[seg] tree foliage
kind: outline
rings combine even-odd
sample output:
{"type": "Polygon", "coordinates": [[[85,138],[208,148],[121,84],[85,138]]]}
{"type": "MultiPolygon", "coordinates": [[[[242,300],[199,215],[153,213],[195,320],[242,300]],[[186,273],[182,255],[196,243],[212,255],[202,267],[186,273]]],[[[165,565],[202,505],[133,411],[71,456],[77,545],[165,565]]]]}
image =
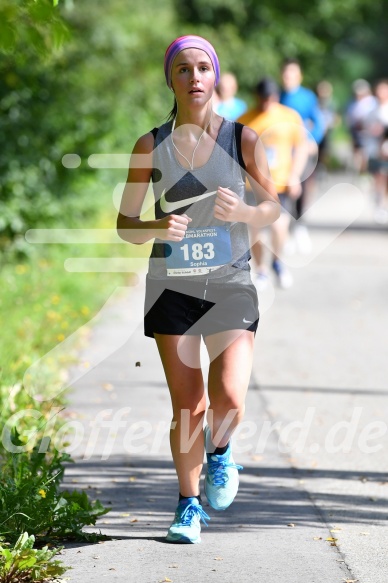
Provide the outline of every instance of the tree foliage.
{"type": "Polygon", "coordinates": [[[223,59],[227,67],[236,73],[243,86],[253,86],[259,75],[266,74],[276,75],[284,58],[289,57],[297,58],[301,61],[308,83],[315,83],[325,76],[341,78],[347,71],[348,59],[370,54],[368,61],[369,74],[376,76],[383,73],[382,63],[372,59],[373,47],[379,46],[379,53],[384,55],[383,46],[388,50],[387,36],[382,33],[379,37],[380,43],[376,43],[376,33],[384,19],[384,0],[378,0],[372,4],[369,0],[297,0],[186,0],[182,3],[175,0],[175,7],[182,23],[191,24],[193,29],[204,32],[214,31],[212,36],[217,47],[221,46],[223,59]]]}
{"type": "Polygon", "coordinates": [[[54,49],[62,44],[68,36],[68,29],[57,8],[58,0],[2,0],[0,7],[0,52],[7,53],[11,53],[19,46],[21,41],[35,50],[40,56],[44,56],[54,49]]]}
{"type": "Polygon", "coordinates": [[[152,0],[143,8],[133,6],[131,10],[119,0],[111,0],[109,12],[102,0],[94,2],[86,1],[76,6],[63,4],[60,15],[53,16],[55,10],[48,1],[40,0],[48,14],[47,29],[42,25],[46,50],[37,51],[37,45],[29,42],[31,29],[23,28],[15,38],[13,50],[6,50],[0,61],[0,247],[25,252],[28,248],[24,242],[23,234],[29,228],[49,225],[62,220],[69,226],[79,225],[83,215],[93,213],[93,201],[83,199],[81,178],[93,172],[86,162],[92,153],[122,149],[127,152],[133,144],[133,137],[144,131],[147,126],[161,120],[168,107],[167,102],[170,97],[164,89],[161,48],[170,40],[172,13],[171,6],[160,7],[156,0],[152,0]],[[63,46],[48,51],[49,25],[57,26],[57,18],[62,18],[61,27],[69,32],[63,46]],[[62,165],[62,157],[68,153],[75,153],[81,157],[81,167],[76,170],[69,170],[62,165]],[[150,30],[149,23],[156,15],[159,25],[150,30]]]}

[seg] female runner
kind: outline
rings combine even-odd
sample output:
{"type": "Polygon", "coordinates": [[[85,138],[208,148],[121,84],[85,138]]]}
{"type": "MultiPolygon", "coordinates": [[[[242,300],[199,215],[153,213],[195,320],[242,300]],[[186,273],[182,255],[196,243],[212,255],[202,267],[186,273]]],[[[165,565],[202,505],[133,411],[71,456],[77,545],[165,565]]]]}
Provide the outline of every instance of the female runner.
{"type": "Polygon", "coordinates": [[[118,232],[121,238],[131,243],[142,244],[154,238],[146,284],[145,313],[145,335],[155,338],[164,369],[172,403],[173,415],[170,434],[171,449],[179,484],[179,500],[174,519],[167,534],[167,541],[181,543],[200,543],[200,521],[210,519],[202,507],[199,484],[205,448],[207,459],[205,491],[210,507],[222,511],[231,504],[238,490],[238,470],[242,468],[234,463],[231,448],[231,435],[243,417],[245,398],[251,372],[254,337],[259,319],[256,290],[250,279],[248,225],[260,228],[272,223],[279,217],[280,207],[275,188],[270,178],[264,151],[255,132],[247,127],[224,119],[213,112],[212,97],[220,75],[219,61],[213,46],[201,37],[190,35],[175,39],[165,51],[164,69],[167,85],[174,94],[174,106],[167,122],[140,137],[134,147],[117,223],[118,232]],[[209,354],[207,425],[203,428],[207,403],[199,355],[202,336],[209,354]],[[141,220],[140,214],[150,180],[152,181],[155,200],[155,220],[141,220]],[[256,197],[257,206],[248,206],[243,197],[246,176],[256,197]]]}

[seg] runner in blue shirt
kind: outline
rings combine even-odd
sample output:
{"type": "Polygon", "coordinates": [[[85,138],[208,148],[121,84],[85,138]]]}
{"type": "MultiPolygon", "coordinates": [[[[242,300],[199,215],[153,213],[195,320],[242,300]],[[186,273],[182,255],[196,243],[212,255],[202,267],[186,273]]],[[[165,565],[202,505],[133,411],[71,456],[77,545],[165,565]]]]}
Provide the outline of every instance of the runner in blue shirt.
{"type": "Polygon", "coordinates": [[[301,85],[302,77],[302,73],[298,61],[289,59],[284,63],[282,72],[283,90],[280,96],[280,103],[297,111],[304,121],[306,127],[318,145],[322,140],[324,135],[324,121],[319,106],[318,99],[313,91],[301,85]]]}
{"type": "MultiPolygon", "coordinates": [[[[302,118],[309,133],[310,155],[306,170],[308,175],[311,175],[317,161],[318,146],[324,136],[324,120],[319,105],[317,97],[313,91],[301,85],[303,77],[299,61],[295,59],[286,59],[283,64],[282,75],[283,90],[280,96],[280,103],[297,111],[302,118]]],[[[294,234],[297,241],[298,247],[301,252],[308,253],[311,248],[311,242],[306,227],[300,224],[294,230],[294,234]]],[[[307,184],[306,178],[302,183],[302,195],[296,200],[295,209],[295,219],[299,221],[305,209],[307,184]]]]}

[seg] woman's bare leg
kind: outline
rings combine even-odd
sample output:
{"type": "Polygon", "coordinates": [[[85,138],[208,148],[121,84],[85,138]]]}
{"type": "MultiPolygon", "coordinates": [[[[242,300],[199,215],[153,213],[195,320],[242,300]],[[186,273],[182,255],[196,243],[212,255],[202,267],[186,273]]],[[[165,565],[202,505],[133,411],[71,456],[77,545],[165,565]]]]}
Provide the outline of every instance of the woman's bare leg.
{"type": "Polygon", "coordinates": [[[211,432],[213,444],[217,447],[222,447],[227,444],[234,430],[243,418],[245,407],[245,400],[252,368],[254,337],[254,333],[246,330],[233,330],[207,336],[205,340],[211,362],[209,371],[208,390],[210,403],[208,415],[208,422],[211,432]],[[227,419],[227,426],[222,428],[224,419],[227,419]]]}
{"type": "Polygon", "coordinates": [[[169,387],[173,411],[173,421],[177,424],[170,431],[170,441],[172,454],[178,478],[180,493],[184,496],[199,496],[199,482],[202,469],[204,452],[203,421],[206,408],[206,399],[201,368],[194,368],[186,366],[178,356],[178,342],[180,350],[186,350],[193,354],[199,366],[200,336],[186,336],[155,334],[155,337],[169,387]]]}

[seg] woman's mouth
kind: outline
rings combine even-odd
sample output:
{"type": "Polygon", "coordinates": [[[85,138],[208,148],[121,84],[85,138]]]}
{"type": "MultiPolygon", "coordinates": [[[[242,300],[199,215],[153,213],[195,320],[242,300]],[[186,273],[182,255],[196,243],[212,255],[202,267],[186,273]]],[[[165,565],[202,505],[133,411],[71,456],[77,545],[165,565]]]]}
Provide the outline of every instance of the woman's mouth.
{"type": "Polygon", "coordinates": [[[203,90],[202,90],[198,88],[194,88],[188,92],[191,94],[198,93],[203,93],[203,90]]]}

